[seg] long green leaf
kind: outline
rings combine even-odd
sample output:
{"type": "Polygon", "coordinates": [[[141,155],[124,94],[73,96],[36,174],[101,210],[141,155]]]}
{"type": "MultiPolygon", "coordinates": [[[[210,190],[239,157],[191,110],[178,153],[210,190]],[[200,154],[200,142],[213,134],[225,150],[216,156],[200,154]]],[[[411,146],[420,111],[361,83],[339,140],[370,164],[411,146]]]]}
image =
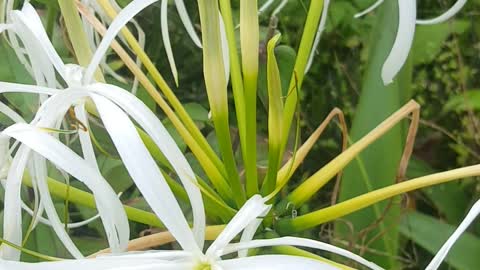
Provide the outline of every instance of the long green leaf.
{"type": "Polygon", "coordinates": [[[240,8],[240,36],[242,59],[242,69],[244,77],[245,97],[245,102],[247,107],[245,107],[246,125],[246,146],[244,160],[246,176],[246,190],[248,196],[252,196],[258,192],[257,168],[256,167],[257,158],[256,139],[257,121],[256,117],[257,97],[257,84],[259,65],[259,40],[258,5],[257,0],[251,0],[249,1],[241,1],[240,8]]]}
{"type": "MultiPolygon", "coordinates": [[[[356,141],[402,105],[407,100],[410,77],[409,62],[401,75],[396,78],[395,83],[385,87],[381,79],[381,68],[391,48],[397,31],[398,11],[397,1],[385,1],[377,15],[377,22],[374,29],[369,50],[369,60],[363,82],[361,95],[356,111],[350,135],[353,141],[356,141]]],[[[361,154],[345,170],[341,185],[339,200],[344,201],[372,190],[386,186],[395,182],[396,174],[403,147],[404,130],[400,127],[394,127],[391,131],[374,143],[361,154]]],[[[359,233],[380,219],[366,235],[366,242],[377,237],[368,247],[394,255],[398,253],[398,230],[395,224],[398,220],[400,214],[398,202],[389,205],[388,201],[354,213],[348,216],[341,222],[337,222],[335,228],[336,235],[344,239],[351,239],[352,232],[345,225],[345,221],[355,229],[355,236],[363,237],[359,233]],[[384,214],[384,208],[389,206],[388,212],[384,214]]],[[[396,269],[400,266],[393,256],[388,257],[367,254],[367,258],[388,269],[396,269]]]]}
{"type": "Polygon", "coordinates": [[[225,64],[223,59],[220,29],[219,8],[217,1],[198,0],[202,31],[202,35],[205,82],[213,120],[218,141],[223,160],[228,174],[228,182],[230,183],[237,206],[240,207],[245,201],[245,196],[243,188],[241,186],[234,156],[230,133],[228,114],[227,80],[223,73],[225,64]]]}
{"type": "MultiPolygon", "coordinates": [[[[401,234],[410,239],[428,251],[432,254],[436,254],[438,251],[448,238],[454,231],[456,227],[442,222],[435,218],[418,212],[412,212],[404,217],[399,227],[401,234]]],[[[462,235],[457,241],[444,261],[457,269],[469,270],[478,269],[480,262],[480,258],[477,253],[480,249],[480,238],[468,232],[462,235]]]]}

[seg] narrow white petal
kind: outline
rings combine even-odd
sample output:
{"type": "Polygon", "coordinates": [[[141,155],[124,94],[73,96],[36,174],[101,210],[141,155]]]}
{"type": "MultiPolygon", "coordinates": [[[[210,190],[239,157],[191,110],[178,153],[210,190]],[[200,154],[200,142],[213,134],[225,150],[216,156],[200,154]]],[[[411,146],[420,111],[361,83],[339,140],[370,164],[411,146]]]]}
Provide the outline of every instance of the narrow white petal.
{"type": "Polygon", "coordinates": [[[134,125],[125,112],[103,96],[92,94],[92,98],[94,101],[105,126],[125,166],[129,172],[136,185],[152,209],[175,238],[184,250],[200,254],[202,253],[198,246],[180,207],[175,197],[151,155],[143,143],[134,125]]]}
{"type": "Polygon", "coordinates": [[[31,170],[32,177],[32,181],[36,181],[37,186],[39,194],[42,199],[42,204],[48,217],[52,227],[55,232],[60,240],[73,257],[79,259],[84,257],[75,245],[70,237],[66,231],[64,225],[61,221],[56,210],[50,194],[46,180],[47,176],[47,170],[46,163],[45,159],[40,156],[36,153],[32,153],[33,165],[33,173],[31,170]]]}
{"type": "Polygon", "coordinates": [[[161,30],[162,38],[167,56],[168,61],[176,84],[178,87],[178,73],[174,58],[170,40],[169,30],[168,29],[168,0],[162,0],[161,5],[161,13],[160,17],[161,21],[161,30]]]}
{"type": "Polygon", "coordinates": [[[384,84],[390,84],[406,62],[407,58],[412,45],[415,31],[416,9],[416,0],[398,0],[399,10],[399,27],[393,47],[382,68],[382,77],[384,84]]]}
{"type": "MultiPolygon", "coordinates": [[[[5,103],[0,102],[0,113],[2,113],[12,120],[13,122],[20,123],[25,122],[25,121],[20,115],[10,108],[4,104],[5,103]]],[[[2,152],[0,152],[0,153],[4,153],[2,152]]]]}
{"type": "Polygon", "coordinates": [[[83,103],[74,107],[74,111],[76,116],[78,120],[84,124],[87,131],[79,128],[78,133],[81,146],[82,152],[84,158],[91,167],[95,169],[100,173],[96,159],[92,142],[90,136],[89,131],[88,117],[85,107],[83,103]]]}
{"type": "MultiPolygon", "coordinates": [[[[129,229],[128,220],[124,211],[121,203],[112,189],[101,175],[81,158],[70,149],[54,138],[46,133],[38,129],[26,124],[16,124],[4,130],[4,134],[20,141],[31,149],[50,161],[60,168],[84,183],[92,192],[96,199],[96,204],[102,219],[110,246],[114,252],[125,250],[129,239],[129,229]]],[[[9,183],[7,179],[7,189],[9,183]]]]}
{"type": "Polygon", "coordinates": [[[478,200],[473,206],[465,218],[459,226],[441,248],[425,270],[436,270],[441,264],[445,258],[452,247],[461,235],[469,226],[476,218],[480,213],[480,200],[478,200]]]}
{"type": "Polygon", "coordinates": [[[33,85],[19,84],[16,83],[0,82],[0,93],[30,93],[39,94],[52,95],[60,92],[61,90],[33,85]]]}
{"type": "Polygon", "coordinates": [[[285,245],[305,247],[317,249],[326,251],[340,255],[355,261],[368,267],[371,269],[382,270],[382,268],[373,263],[368,261],[361,257],[347,250],[325,243],[309,239],[300,238],[294,237],[284,237],[280,238],[261,240],[253,240],[249,242],[244,243],[232,244],[228,245],[219,255],[223,255],[235,252],[242,249],[255,248],[273,246],[280,246],[285,245]]]}
{"type": "Polygon", "coordinates": [[[181,20],[190,37],[197,47],[202,48],[202,45],[200,39],[194,29],[193,24],[188,14],[183,0],[175,0],[175,4],[181,20]]]}
{"type": "Polygon", "coordinates": [[[150,136],[165,156],[178,175],[189,197],[193,214],[193,231],[198,244],[201,249],[203,248],[205,232],[205,212],[202,197],[197,185],[197,181],[195,175],[183,154],[179,149],[175,142],[156,115],[142,102],[130,93],[122,89],[115,86],[102,84],[96,84],[91,86],[91,90],[100,94],[115,102],[136,121],[141,128],[150,136]]]}
{"type": "MultiPolygon", "coordinates": [[[[22,179],[30,153],[30,151],[27,147],[22,145],[17,152],[12,161],[11,168],[8,173],[7,179],[7,183],[5,187],[4,210],[3,229],[3,238],[12,243],[20,246],[22,241],[22,228],[21,205],[21,199],[20,195],[22,179]]],[[[0,245],[0,258],[8,260],[20,260],[20,251],[5,245],[0,245]]]]}
{"type": "Polygon", "coordinates": [[[326,19],[327,21],[329,7],[330,3],[330,0],[324,0],[322,15],[317,31],[310,55],[305,70],[305,75],[309,71],[313,62],[316,52],[316,48],[317,48],[321,38],[322,34],[325,29],[326,19]]]}
{"type": "Polygon", "coordinates": [[[375,3],[366,9],[354,15],[355,18],[358,18],[363,16],[371,12],[381,5],[384,1],[385,0],[377,0],[375,3]]]}
{"type": "Polygon", "coordinates": [[[448,20],[458,13],[463,7],[466,4],[467,0],[457,0],[457,1],[451,8],[441,15],[435,18],[423,20],[417,20],[417,24],[435,24],[442,23],[448,20]]]}
{"type": "Polygon", "coordinates": [[[259,15],[264,13],[271,5],[275,0],[268,0],[259,8],[258,13],[259,15]]]}
{"type": "Polygon", "coordinates": [[[243,230],[263,213],[267,211],[271,206],[266,205],[264,199],[259,195],[255,195],[249,199],[227,225],[223,231],[211,245],[207,250],[206,255],[215,257],[220,256],[219,251],[223,250],[231,241],[235,237],[243,230]]]}
{"type": "Polygon", "coordinates": [[[288,2],[288,0],[282,0],[282,1],[272,13],[272,16],[277,16],[277,14],[279,14],[286,5],[288,2]]]}
{"type": "MultiPolygon", "coordinates": [[[[240,240],[240,243],[247,242],[251,241],[255,235],[256,232],[258,228],[263,221],[263,218],[258,218],[256,219],[251,221],[242,233],[240,240]]],[[[248,254],[248,249],[243,249],[238,252],[238,256],[241,257],[246,257],[248,254]]],[[[271,206],[267,208],[259,215],[263,216],[267,215],[271,208],[271,206]]]]}
{"type": "Polygon", "coordinates": [[[300,257],[296,256],[280,255],[259,255],[261,256],[256,256],[241,258],[219,261],[218,264],[222,269],[227,270],[248,270],[252,269],[271,270],[289,270],[293,269],[312,270],[337,270],[339,269],[324,262],[308,258],[300,257]]]}
{"type": "Polygon", "coordinates": [[[118,14],[108,29],[102,41],[99,45],[90,63],[85,72],[83,83],[87,84],[92,83],[93,75],[98,66],[108,49],[111,43],[115,38],[120,30],[137,14],[145,8],[158,0],[134,0],[118,14]]]}
{"type": "Polygon", "coordinates": [[[46,33],[41,20],[37,13],[31,4],[26,2],[23,7],[21,12],[14,11],[18,16],[18,17],[27,27],[37,39],[38,43],[35,45],[42,48],[47,55],[53,65],[54,65],[61,76],[64,77],[64,66],[63,62],[60,57],[55,50],[46,33]]]}

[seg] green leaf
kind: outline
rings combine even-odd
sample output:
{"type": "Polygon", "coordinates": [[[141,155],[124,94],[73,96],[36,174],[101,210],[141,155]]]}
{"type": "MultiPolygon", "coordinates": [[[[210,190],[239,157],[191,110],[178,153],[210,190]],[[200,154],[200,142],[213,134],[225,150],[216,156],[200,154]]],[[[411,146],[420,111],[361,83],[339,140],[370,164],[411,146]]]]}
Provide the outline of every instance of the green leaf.
{"type": "MultiPolygon", "coordinates": [[[[369,61],[366,67],[360,99],[356,111],[350,135],[352,141],[357,141],[403,105],[408,99],[411,78],[410,61],[407,61],[401,74],[395,78],[395,82],[386,87],[381,80],[381,70],[384,62],[392,47],[397,30],[398,14],[398,5],[396,1],[385,1],[378,11],[376,25],[372,32],[371,41],[369,45],[369,61]]],[[[382,187],[395,183],[397,169],[403,149],[405,130],[400,126],[396,126],[361,153],[345,170],[341,185],[339,200],[343,201],[382,187]]],[[[387,214],[383,215],[384,210],[389,202],[383,202],[344,217],[341,222],[337,222],[335,226],[336,235],[344,239],[351,239],[353,233],[345,224],[351,225],[354,229],[354,236],[361,237],[360,232],[381,219],[366,235],[366,242],[375,238],[368,248],[394,255],[398,253],[398,229],[396,223],[400,214],[399,203],[393,203],[387,214]]],[[[399,265],[393,256],[381,256],[367,253],[366,257],[387,269],[398,269],[399,265]]]]}
{"type": "MultiPolygon", "coordinates": [[[[399,227],[401,234],[410,239],[434,255],[438,251],[448,238],[454,231],[456,227],[442,222],[437,219],[427,215],[422,214],[418,212],[413,212],[406,215],[403,219],[399,227]]],[[[480,258],[477,253],[480,249],[480,238],[470,233],[466,232],[459,238],[449,253],[445,260],[450,265],[458,269],[469,270],[477,269],[480,264],[480,258]]]]}

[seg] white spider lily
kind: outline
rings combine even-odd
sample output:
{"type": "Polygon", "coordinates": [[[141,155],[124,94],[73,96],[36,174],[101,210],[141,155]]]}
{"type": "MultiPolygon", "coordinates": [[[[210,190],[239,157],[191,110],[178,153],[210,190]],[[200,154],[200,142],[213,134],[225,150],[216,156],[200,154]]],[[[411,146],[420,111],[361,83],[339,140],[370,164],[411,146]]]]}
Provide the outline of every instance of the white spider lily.
{"type": "MultiPolygon", "coordinates": [[[[46,159],[87,185],[97,198],[96,203],[106,231],[110,246],[117,252],[125,249],[129,234],[127,219],[120,202],[101,175],[97,166],[93,149],[88,133],[78,130],[84,158],[81,158],[45,131],[58,128],[67,110],[73,106],[79,120],[88,125],[84,104],[87,98],[93,100],[108,131],[133,179],[148,202],[155,206],[168,206],[156,192],[169,188],[165,181],[159,182],[164,177],[143,144],[129,116],[133,118],[153,139],[168,159],[177,172],[191,199],[194,218],[194,234],[196,238],[184,237],[182,242],[189,243],[197,241],[199,245],[203,244],[204,233],[198,224],[205,224],[204,210],[199,190],[195,186],[195,177],[186,160],[161,123],[146,106],[132,95],[114,86],[101,84],[92,84],[92,75],[118,31],[136,14],[155,0],[136,0],[125,8],[112,23],[84,76],[83,69],[78,66],[64,64],[53,48],[40,24],[34,26],[31,22],[38,22],[39,18],[32,6],[27,3],[21,11],[15,11],[11,14],[18,14],[19,21],[12,25],[13,29],[19,25],[23,27],[22,43],[41,44],[37,51],[27,50],[31,59],[30,53],[46,53],[48,61],[39,66],[32,65],[33,71],[52,65],[69,86],[66,90],[16,84],[0,83],[0,93],[11,92],[35,93],[52,96],[42,104],[34,120],[29,124],[16,124],[1,132],[2,140],[7,136],[23,143],[13,159],[8,175],[6,186],[4,233],[4,239],[20,246],[22,236],[21,229],[21,210],[20,185],[26,166],[31,162],[29,169],[44,201],[45,210],[54,229],[66,247],[75,258],[83,257],[66,233],[53,206],[46,184],[46,159]],[[31,20],[25,16],[27,10],[31,20]]],[[[165,223],[174,228],[183,227],[189,229],[186,222],[176,220],[174,214],[181,214],[181,208],[176,204],[168,208],[169,212],[159,212],[157,208],[153,208],[165,223]]],[[[4,259],[19,260],[19,251],[3,245],[0,252],[4,259]]]]}
{"type": "MultiPolygon", "coordinates": [[[[347,257],[372,269],[382,269],[376,265],[350,252],[328,244],[307,239],[292,237],[286,237],[274,239],[241,241],[241,243],[229,244],[241,231],[251,228],[255,231],[260,216],[269,211],[270,206],[265,204],[265,199],[257,195],[249,199],[214,242],[210,246],[204,254],[199,246],[192,248],[192,244],[179,241],[184,251],[174,251],[168,250],[164,251],[136,252],[99,257],[95,259],[31,264],[0,261],[0,266],[3,265],[9,269],[15,270],[32,269],[63,269],[67,267],[74,269],[87,268],[94,270],[116,269],[129,270],[140,269],[144,270],[165,269],[215,269],[219,270],[242,269],[290,269],[295,266],[301,269],[339,269],[326,262],[301,257],[284,255],[266,255],[246,257],[240,257],[232,259],[222,259],[222,256],[253,248],[289,245],[323,250],[347,257]]],[[[189,229],[169,228],[176,239],[194,236],[189,229]]],[[[171,210],[167,207],[163,206],[164,213],[171,210]]],[[[181,214],[177,219],[186,221],[181,214]]],[[[169,203],[177,204],[174,200],[169,203]]]]}
{"type": "MultiPolygon", "coordinates": [[[[417,20],[417,0],[398,0],[399,10],[399,22],[397,34],[393,47],[382,68],[381,74],[384,84],[390,84],[401,69],[406,61],[413,42],[416,24],[435,24],[444,22],[451,18],[460,11],[462,7],[466,4],[467,0],[459,0],[447,11],[441,15],[435,18],[426,20],[417,20]]],[[[360,17],[372,11],[382,4],[385,0],[379,0],[365,10],[355,15],[355,17],[360,17]]]]}

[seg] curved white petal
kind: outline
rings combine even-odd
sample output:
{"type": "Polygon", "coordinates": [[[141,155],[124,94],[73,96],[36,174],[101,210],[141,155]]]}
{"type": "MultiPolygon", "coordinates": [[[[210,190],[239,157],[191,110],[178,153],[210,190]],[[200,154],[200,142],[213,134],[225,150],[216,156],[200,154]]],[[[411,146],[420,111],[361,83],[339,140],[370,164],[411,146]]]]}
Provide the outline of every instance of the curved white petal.
{"type": "Polygon", "coordinates": [[[55,232],[60,240],[73,257],[79,259],[84,257],[77,247],[75,245],[65,229],[64,225],[61,221],[57,213],[46,182],[47,176],[47,171],[46,160],[37,153],[32,153],[33,171],[29,171],[32,175],[32,182],[35,181],[38,188],[38,192],[42,199],[42,204],[51,224],[52,227],[55,232]]]}
{"type": "Polygon", "coordinates": [[[13,11],[12,16],[16,15],[19,21],[23,22],[26,26],[36,38],[39,44],[34,44],[42,49],[46,54],[51,62],[55,67],[58,73],[64,78],[64,64],[60,57],[55,50],[46,33],[40,18],[35,10],[32,5],[26,2],[23,7],[21,12],[19,11],[13,11]]]}
{"type": "Polygon", "coordinates": [[[259,240],[253,240],[249,242],[233,244],[228,245],[224,249],[219,251],[219,255],[223,255],[235,252],[242,249],[255,248],[271,246],[280,246],[285,245],[305,247],[317,249],[326,251],[340,255],[355,261],[368,267],[371,269],[382,270],[382,268],[373,263],[368,261],[361,257],[347,250],[325,243],[309,239],[300,238],[294,237],[282,237],[282,238],[259,240]]]}
{"type": "Polygon", "coordinates": [[[197,47],[202,48],[202,45],[200,39],[194,29],[193,24],[191,20],[185,7],[184,1],[182,0],[175,0],[175,4],[179,15],[182,22],[188,34],[197,47]]]}
{"type": "Polygon", "coordinates": [[[329,7],[330,3],[330,0],[324,0],[323,6],[322,15],[317,31],[315,38],[314,43],[311,50],[305,71],[305,75],[310,69],[314,59],[316,52],[316,48],[317,48],[321,38],[322,34],[325,29],[326,19],[327,21],[329,7]]]}
{"type": "Polygon", "coordinates": [[[371,12],[381,5],[384,1],[385,0],[377,0],[375,3],[366,9],[354,15],[355,18],[358,18],[363,16],[371,12]]]}
{"type": "MultiPolygon", "coordinates": [[[[242,233],[240,240],[240,243],[247,242],[251,241],[255,235],[256,232],[258,228],[263,221],[263,218],[257,218],[254,220],[250,221],[250,222],[247,226],[242,233]]],[[[246,257],[248,254],[248,249],[243,249],[238,252],[238,256],[241,257],[246,257]]],[[[271,208],[271,206],[270,206],[264,210],[259,216],[263,216],[267,215],[271,208]]]]}
{"type": "Polygon", "coordinates": [[[462,234],[476,218],[480,213],[480,200],[478,200],[473,206],[465,218],[459,226],[437,253],[425,270],[437,270],[440,265],[443,261],[454,244],[462,234]]]}
{"type": "Polygon", "coordinates": [[[92,58],[90,63],[85,72],[83,80],[83,84],[88,84],[92,82],[94,72],[97,68],[103,57],[107,51],[111,43],[115,38],[120,30],[137,14],[145,8],[158,0],[134,0],[119,13],[110,26],[105,34],[103,39],[92,58]]]}
{"type": "MultiPolygon", "coordinates": [[[[129,237],[129,230],[128,221],[122,205],[113,190],[101,175],[81,158],[70,149],[54,138],[46,133],[36,128],[26,124],[16,124],[4,130],[3,134],[7,135],[20,141],[31,149],[52,162],[57,166],[84,183],[93,193],[96,199],[96,204],[102,219],[110,246],[115,253],[126,249],[127,244],[129,237]]],[[[9,184],[7,179],[7,189],[9,184]]]]}
{"type": "Polygon", "coordinates": [[[205,232],[205,212],[202,197],[197,185],[197,181],[195,175],[186,159],[170,135],[161,122],[156,116],[144,103],[130,93],[122,89],[112,85],[98,84],[90,85],[90,90],[104,96],[113,101],[117,104],[138,123],[139,126],[151,137],[170,163],[178,175],[189,197],[192,208],[193,216],[193,231],[199,247],[203,248],[205,232]]]}
{"type": "Polygon", "coordinates": [[[259,255],[261,256],[256,256],[241,258],[219,261],[218,264],[223,270],[248,270],[252,269],[271,270],[289,270],[293,269],[312,270],[339,270],[339,268],[335,267],[324,262],[308,258],[295,256],[283,255],[259,255]]]}
{"type": "Polygon", "coordinates": [[[196,253],[201,254],[200,250],[178,203],[158,167],[143,143],[135,127],[127,114],[116,105],[101,95],[92,94],[92,98],[95,103],[105,127],[115,145],[117,150],[136,185],[152,209],[175,238],[184,250],[196,253]]]}
{"type": "Polygon", "coordinates": [[[270,206],[266,205],[264,199],[259,195],[255,195],[249,199],[227,225],[220,235],[216,239],[207,250],[206,255],[210,257],[215,257],[220,256],[219,251],[223,250],[231,241],[235,237],[243,230],[253,221],[257,219],[262,213],[268,212],[270,206]]]}
{"type": "MultiPolygon", "coordinates": [[[[13,122],[20,123],[25,122],[25,121],[20,115],[10,108],[4,104],[5,103],[0,102],[0,113],[2,113],[12,120],[13,122]]],[[[0,153],[2,153],[1,151],[0,153]]],[[[0,158],[1,160],[1,156],[0,158]]]]}
{"type": "MultiPolygon", "coordinates": [[[[25,170],[30,153],[30,151],[27,147],[22,145],[17,152],[11,163],[11,168],[8,173],[7,182],[5,188],[3,230],[3,239],[17,245],[21,246],[22,238],[22,227],[21,204],[21,199],[20,195],[22,178],[25,170]]],[[[5,245],[0,245],[0,258],[8,260],[20,260],[20,251],[5,245]]]]}
{"type": "Polygon", "coordinates": [[[165,49],[167,56],[168,61],[176,84],[178,87],[178,73],[174,58],[170,40],[170,37],[168,27],[168,0],[162,0],[161,5],[161,13],[160,17],[161,21],[161,30],[162,38],[165,49]]]}
{"type": "Polygon", "coordinates": [[[435,24],[442,23],[448,20],[458,13],[463,7],[466,4],[467,0],[457,0],[456,2],[451,8],[441,15],[435,18],[422,20],[416,20],[417,24],[435,24]]]}
{"type": "Polygon", "coordinates": [[[394,44],[382,68],[382,74],[381,74],[384,84],[390,84],[401,69],[406,61],[412,45],[415,31],[416,9],[416,0],[398,0],[399,10],[399,25],[398,30],[394,44]]]}

